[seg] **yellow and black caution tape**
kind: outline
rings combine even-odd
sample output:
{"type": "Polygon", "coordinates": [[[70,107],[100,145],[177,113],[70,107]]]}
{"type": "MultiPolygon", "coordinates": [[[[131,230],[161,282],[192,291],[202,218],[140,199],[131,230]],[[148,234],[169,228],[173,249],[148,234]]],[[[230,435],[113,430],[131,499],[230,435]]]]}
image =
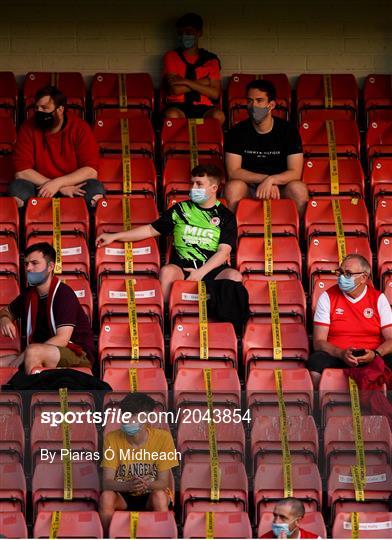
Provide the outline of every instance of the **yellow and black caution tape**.
{"type": "Polygon", "coordinates": [[[353,378],[349,377],[349,384],[351,403],[353,427],[356,455],[356,465],[352,469],[352,474],[356,500],[360,501],[364,501],[364,489],[366,482],[366,468],[365,453],[362,426],[362,421],[360,403],[359,393],[357,384],[353,378]]]}
{"type": "Polygon", "coordinates": [[[123,185],[123,194],[130,194],[132,190],[131,158],[130,150],[129,135],[129,126],[127,118],[120,118],[121,134],[122,156],[123,185]]]}
{"type": "Polygon", "coordinates": [[[51,522],[49,534],[49,539],[57,539],[59,531],[61,520],[61,511],[53,511],[52,514],[51,518],[51,522]]]}
{"type": "Polygon", "coordinates": [[[190,160],[191,170],[199,164],[198,159],[198,154],[197,131],[197,125],[201,125],[204,123],[204,119],[200,118],[193,118],[188,120],[189,141],[190,149],[190,160]]]}
{"type": "Polygon", "coordinates": [[[130,391],[133,393],[138,391],[138,378],[137,369],[135,368],[129,368],[129,373],[130,391]]]}
{"type": "Polygon", "coordinates": [[[204,360],[208,359],[209,355],[208,323],[207,310],[207,298],[206,285],[204,281],[198,281],[198,292],[199,314],[199,328],[200,350],[200,359],[204,360]]]}
{"type": "Polygon", "coordinates": [[[324,106],[328,109],[333,108],[333,99],[332,82],[332,78],[330,74],[325,74],[324,76],[323,74],[324,95],[325,99],[324,106]]]}
{"type": "Polygon", "coordinates": [[[280,430],[281,442],[283,458],[283,469],[284,491],[284,498],[293,497],[292,472],[292,467],[287,428],[287,417],[283,394],[282,379],[282,369],[274,369],[275,381],[275,385],[278,398],[280,430]]]}
{"type": "Polygon", "coordinates": [[[207,403],[209,416],[208,421],[209,450],[210,454],[211,484],[210,497],[212,501],[218,501],[220,497],[220,474],[217,445],[216,432],[213,413],[212,379],[212,375],[211,368],[204,368],[203,372],[207,403]]]}
{"type": "Polygon", "coordinates": [[[126,75],[127,74],[118,74],[119,97],[119,104],[121,112],[126,112],[128,104],[127,99],[126,75]]]}
{"type": "Polygon", "coordinates": [[[206,539],[210,540],[214,538],[214,526],[215,516],[214,512],[210,511],[205,512],[206,518],[205,527],[206,539]]]}
{"type": "Polygon", "coordinates": [[[332,206],[335,225],[337,238],[338,253],[339,261],[339,266],[342,261],[346,256],[346,244],[343,224],[341,212],[340,201],[333,198],[332,202],[332,206]]]}
{"type": "Polygon", "coordinates": [[[269,291],[270,306],[272,321],[273,352],[273,360],[282,360],[282,347],[281,330],[279,313],[279,309],[277,289],[277,281],[268,281],[269,291]]]}
{"type": "Polygon", "coordinates": [[[61,235],[61,213],[60,198],[52,198],[52,210],[53,232],[53,246],[56,252],[56,256],[54,272],[56,275],[62,273],[62,258],[61,235]]]}
{"type": "Polygon", "coordinates": [[[130,512],[130,539],[136,539],[137,537],[137,531],[139,519],[139,512],[130,512]]]}
{"type": "MultiPolygon", "coordinates": [[[[71,444],[70,435],[70,427],[67,422],[63,421],[62,424],[63,444],[63,448],[68,451],[63,460],[64,482],[64,500],[72,500],[73,496],[73,486],[72,469],[70,455],[71,444]]],[[[68,411],[68,393],[67,388],[59,388],[60,405],[62,414],[65,415],[68,411]]]]}
{"type": "Polygon", "coordinates": [[[357,512],[352,512],[351,515],[351,527],[352,531],[351,538],[356,539],[360,538],[359,537],[359,513],[357,512]]]}
{"type": "Polygon", "coordinates": [[[59,73],[57,72],[52,72],[50,78],[50,85],[53,86],[58,87],[59,85],[59,73]]]}
{"type": "Polygon", "coordinates": [[[270,277],[273,273],[273,256],[272,233],[272,221],[271,200],[263,200],[264,220],[264,246],[265,268],[265,275],[270,277]]]}
{"type": "Polygon", "coordinates": [[[334,126],[334,122],[331,120],[326,120],[326,126],[328,145],[329,160],[330,182],[330,187],[331,195],[339,195],[340,190],[339,183],[339,174],[337,153],[336,146],[336,139],[334,126]]]}
{"type": "Polygon", "coordinates": [[[134,284],[132,279],[126,281],[127,299],[128,309],[129,325],[131,345],[131,356],[132,360],[137,360],[139,357],[139,345],[138,328],[137,317],[136,302],[134,284]]]}
{"type": "MultiPolygon", "coordinates": [[[[127,196],[123,196],[122,200],[123,222],[125,230],[131,230],[131,215],[130,200],[127,196]]],[[[132,242],[125,242],[124,248],[125,250],[125,274],[133,274],[133,259],[132,242]]]]}

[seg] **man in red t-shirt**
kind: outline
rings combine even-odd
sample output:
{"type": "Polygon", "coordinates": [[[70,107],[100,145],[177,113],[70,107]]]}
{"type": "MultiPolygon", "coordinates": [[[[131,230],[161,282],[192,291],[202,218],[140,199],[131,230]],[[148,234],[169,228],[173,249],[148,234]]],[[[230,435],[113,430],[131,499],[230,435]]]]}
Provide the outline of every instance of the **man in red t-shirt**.
{"type": "Polygon", "coordinates": [[[323,370],[327,368],[338,368],[357,367],[372,362],[377,355],[382,357],[387,366],[392,367],[392,314],[390,305],[385,295],[374,288],[369,281],[371,270],[369,263],[365,258],[357,254],[351,254],[346,256],[337,272],[338,278],[338,284],[330,288],[321,295],[318,301],[314,317],[314,325],[313,342],[315,352],[310,356],[307,366],[310,371],[316,389],[323,370]]]}
{"type": "Polygon", "coordinates": [[[166,87],[166,108],[163,115],[167,118],[200,118],[211,117],[219,120],[222,125],[226,117],[223,112],[214,105],[219,101],[221,95],[220,64],[218,57],[214,54],[198,47],[199,39],[202,35],[203,21],[199,15],[190,12],[180,18],[176,23],[180,44],[179,48],[167,52],[164,56],[164,69],[163,74],[166,87]]]}
{"type": "Polygon", "coordinates": [[[309,538],[320,538],[318,535],[300,528],[300,522],[305,514],[305,509],[302,501],[294,497],[289,497],[279,500],[274,508],[273,515],[272,530],[262,535],[261,538],[271,539],[278,538],[302,539],[309,538]]]}
{"type": "Polygon", "coordinates": [[[88,206],[95,206],[97,200],[103,196],[105,192],[102,184],[97,180],[99,157],[97,144],[90,127],[85,121],[72,114],[68,115],[65,111],[66,103],[66,98],[59,89],[53,86],[47,86],[38,91],[35,97],[35,116],[24,122],[19,131],[15,148],[14,157],[15,180],[11,184],[9,188],[9,194],[15,198],[19,207],[24,206],[30,197],[53,197],[57,194],[70,197],[79,196],[84,196],[88,206]]]}

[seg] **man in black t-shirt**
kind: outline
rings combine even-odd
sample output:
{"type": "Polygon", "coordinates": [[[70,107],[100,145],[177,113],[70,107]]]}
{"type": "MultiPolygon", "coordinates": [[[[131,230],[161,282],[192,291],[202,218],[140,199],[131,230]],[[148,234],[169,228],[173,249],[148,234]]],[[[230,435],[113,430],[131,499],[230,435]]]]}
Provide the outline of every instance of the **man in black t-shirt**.
{"type": "Polygon", "coordinates": [[[33,368],[78,367],[91,367],[94,361],[93,333],[88,319],[73,290],[54,275],[56,252],[48,242],[42,242],[29,246],[25,252],[25,265],[29,287],[18,296],[6,307],[0,310],[0,332],[4,336],[12,339],[16,337],[16,330],[15,321],[21,320],[26,332],[27,346],[24,352],[18,356],[14,355],[0,357],[0,367],[12,366],[16,367],[24,363],[26,373],[30,373],[33,368]]]}
{"type": "Polygon", "coordinates": [[[282,119],[272,116],[272,111],[275,106],[276,92],[272,83],[265,80],[254,80],[247,87],[247,96],[249,119],[241,122],[234,126],[228,133],[225,145],[225,157],[229,180],[225,187],[225,195],[230,209],[234,212],[241,198],[254,197],[261,199],[270,199],[289,198],[294,199],[301,217],[305,210],[308,197],[307,186],[301,181],[303,162],[302,144],[298,130],[294,126],[282,119]]]}
{"type": "Polygon", "coordinates": [[[173,242],[172,251],[169,263],[161,268],[160,277],[164,299],[168,302],[172,283],[176,280],[187,279],[197,281],[211,279],[230,279],[236,281],[242,281],[242,276],[238,271],[229,267],[227,261],[236,243],[237,229],[235,217],[231,211],[218,201],[216,196],[219,185],[222,179],[222,173],[216,165],[196,166],[191,172],[193,186],[190,193],[190,200],[175,204],[172,208],[163,213],[162,217],[150,225],[141,226],[131,230],[117,233],[103,233],[97,239],[97,247],[104,246],[114,241],[133,242],[161,235],[173,235],[173,242]]]}

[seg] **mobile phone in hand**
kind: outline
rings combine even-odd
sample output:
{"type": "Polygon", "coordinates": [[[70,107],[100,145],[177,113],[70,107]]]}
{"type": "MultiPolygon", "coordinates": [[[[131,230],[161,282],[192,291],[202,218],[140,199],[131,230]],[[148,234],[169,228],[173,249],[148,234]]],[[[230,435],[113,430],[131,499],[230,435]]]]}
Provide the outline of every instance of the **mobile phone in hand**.
{"type": "Polygon", "coordinates": [[[352,355],[355,357],[360,357],[365,355],[366,354],[366,350],[362,348],[360,349],[353,349],[352,351],[352,355]]]}

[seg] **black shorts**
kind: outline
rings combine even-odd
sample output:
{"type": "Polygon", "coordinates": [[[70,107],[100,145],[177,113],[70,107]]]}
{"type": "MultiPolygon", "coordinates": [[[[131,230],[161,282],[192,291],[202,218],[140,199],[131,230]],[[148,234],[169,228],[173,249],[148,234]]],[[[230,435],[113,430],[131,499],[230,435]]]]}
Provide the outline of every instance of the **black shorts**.
{"type": "MultiPolygon", "coordinates": [[[[311,354],[306,364],[309,371],[316,372],[321,374],[324,369],[330,368],[341,369],[345,369],[349,367],[342,360],[327,353],[323,351],[318,351],[311,354]]],[[[392,368],[392,354],[388,354],[383,357],[383,359],[387,367],[392,368]]]]}
{"type": "Polygon", "coordinates": [[[116,492],[123,498],[127,505],[127,510],[132,511],[145,511],[150,494],[146,494],[134,496],[127,492],[116,492]]]}
{"type": "MultiPolygon", "coordinates": [[[[223,264],[212,270],[204,276],[203,281],[212,280],[214,280],[220,273],[221,272],[226,269],[231,268],[228,264],[223,264]]],[[[184,279],[188,279],[186,278],[191,274],[183,269],[185,268],[181,268],[184,274],[184,279]]],[[[175,264],[178,265],[174,260],[171,264],[175,264]]]]}
{"type": "Polygon", "coordinates": [[[185,103],[178,103],[174,102],[167,105],[164,112],[169,109],[174,108],[181,110],[185,114],[187,118],[203,118],[206,113],[210,110],[214,109],[214,106],[210,106],[201,104],[202,105],[197,105],[193,104],[189,105],[185,103]]]}

